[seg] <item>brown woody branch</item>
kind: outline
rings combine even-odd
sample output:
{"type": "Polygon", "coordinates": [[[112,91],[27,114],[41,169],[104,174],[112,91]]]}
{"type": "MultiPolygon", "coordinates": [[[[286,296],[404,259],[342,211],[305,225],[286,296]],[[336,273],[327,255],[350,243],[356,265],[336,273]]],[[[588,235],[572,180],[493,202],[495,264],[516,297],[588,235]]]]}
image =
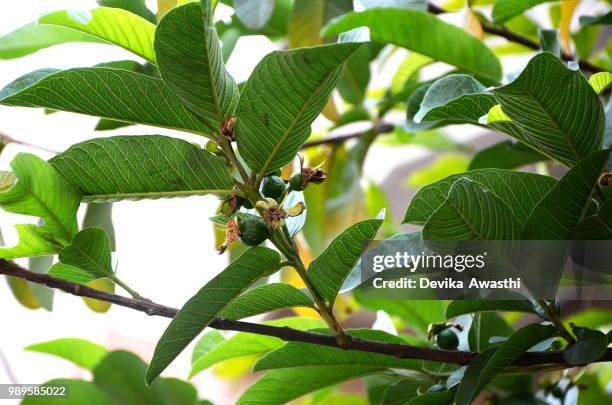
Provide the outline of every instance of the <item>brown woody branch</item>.
{"type": "MultiPolygon", "coordinates": [[[[517,43],[534,50],[540,50],[540,45],[528,38],[508,30],[507,28],[493,25],[485,22],[482,25],[483,30],[488,33],[505,38],[509,41],[517,43]]],[[[581,69],[594,73],[605,71],[600,67],[596,66],[585,60],[580,60],[578,63],[581,69]]],[[[445,13],[447,11],[433,4],[429,3],[428,8],[429,12],[433,14],[440,14],[445,13]]],[[[564,61],[574,61],[573,56],[562,51],[561,56],[564,61]]]]}
{"type": "MultiPolygon", "coordinates": [[[[304,143],[301,148],[302,149],[318,146],[326,144],[339,144],[351,139],[359,138],[370,130],[340,135],[315,140],[304,143]]],[[[382,134],[389,133],[393,131],[395,126],[389,123],[383,123],[376,125],[373,129],[376,134],[382,134]]]]}
{"type": "MultiPolygon", "coordinates": [[[[463,351],[451,351],[420,347],[403,344],[386,343],[352,338],[346,346],[340,348],[334,336],[297,330],[286,327],[277,327],[227,319],[217,318],[210,323],[209,327],[220,330],[229,330],[275,337],[288,342],[301,342],[349,350],[354,350],[388,355],[398,358],[415,359],[466,365],[475,357],[478,353],[463,351]]],[[[146,299],[133,299],[98,290],[82,285],[59,279],[48,275],[31,272],[12,262],[0,259],[0,274],[18,278],[66,292],[73,295],[91,298],[143,312],[151,316],[159,316],[172,318],[178,313],[177,309],[158,304],[146,299]]],[[[529,366],[557,365],[563,368],[573,367],[564,361],[560,351],[528,352],[522,355],[513,365],[522,367],[529,366]]],[[[612,349],[597,361],[612,361],[612,349]]]]}

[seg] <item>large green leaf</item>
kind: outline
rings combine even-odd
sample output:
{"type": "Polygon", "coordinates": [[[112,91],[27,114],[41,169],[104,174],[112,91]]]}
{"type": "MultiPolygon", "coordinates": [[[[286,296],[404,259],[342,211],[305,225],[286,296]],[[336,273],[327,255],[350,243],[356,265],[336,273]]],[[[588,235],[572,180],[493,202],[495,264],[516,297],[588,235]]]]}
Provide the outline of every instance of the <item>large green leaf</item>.
{"type": "Polygon", "coordinates": [[[235,300],[222,311],[221,316],[230,319],[240,319],[280,309],[294,307],[308,307],[312,308],[314,305],[312,299],[303,292],[290,285],[282,283],[275,283],[257,287],[244,293],[235,300]]]}
{"type": "Polygon", "coordinates": [[[260,177],[282,167],[293,159],[299,148],[310,134],[310,126],[322,110],[344,67],[346,59],[356,50],[359,44],[351,43],[342,43],[288,51],[277,51],[266,56],[257,66],[242,91],[237,111],[236,137],[240,153],[252,170],[260,173],[260,177]]]}
{"type": "Polygon", "coordinates": [[[493,8],[492,15],[494,23],[499,24],[505,22],[510,19],[521,14],[526,10],[540,4],[554,0],[496,0],[493,8]]]}
{"type": "Polygon", "coordinates": [[[38,23],[44,25],[53,25],[68,28],[88,34],[121,47],[155,64],[155,56],[153,48],[153,41],[155,25],[140,16],[119,8],[113,8],[101,7],[90,11],[72,10],[66,10],[53,12],[40,17],[38,23]]]}
{"type": "Polygon", "coordinates": [[[405,216],[404,221],[416,224],[424,224],[442,204],[446,198],[452,185],[458,180],[465,177],[481,184],[511,207],[517,220],[521,223],[525,222],[533,209],[546,194],[552,189],[556,182],[551,177],[500,169],[482,169],[450,176],[428,186],[422,188],[412,199],[405,216]]]}
{"type": "Polygon", "coordinates": [[[225,117],[232,115],[238,101],[238,90],[236,84],[225,68],[218,36],[212,22],[212,11],[207,0],[199,4],[189,4],[174,9],[167,13],[159,23],[155,36],[155,48],[161,77],[167,85],[188,108],[203,119],[208,125],[213,134],[217,134],[225,117]]]}
{"type": "Polygon", "coordinates": [[[337,366],[333,367],[315,367],[295,368],[272,370],[249,387],[239,399],[236,405],[282,405],[305,394],[312,392],[379,371],[378,367],[337,366]]]}
{"type": "Polygon", "coordinates": [[[307,47],[323,43],[321,36],[321,30],[325,24],[333,18],[353,10],[353,5],[351,0],[295,0],[288,26],[288,38],[290,48],[296,48],[307,47]]]}
{"type": "Polygon", "coordinates": [[[556,330],[554,326],[548,325],[531,324],[521,329],[512,335],[496,349],[490,349],[477,356],[468,366],[457,390],[456,399],[458,405],[470,405],[482,389],[492,381],[495,376],[509,366],[525,352],[532,347],[541,342],[552,337],[556,336],[556,330]]]}
{"type": "Polygon", "coordinates": [[[507,322],[502,317],[495,313],[491,312],[483,312],[479,313],[476,313],[473,317],[468,334],[468,339],[469,347],[472,351],[481,352],[495,346],[495,343],[490,342],[492,338],[503,338],[507,337],[513,333],[513,330],[507,322]]]}
{"type": "Polygon", "coordinates": [[[104,43],[106,42],[90,35],[70,29],[58,26],[40,25],[36,23],[29,23],[1,37],[0,38],[0,59],[9,59],[16,58],[28,55],[49,47],[65,43],[74,42],[85,42],[104,43]]]}
{"type": "Polygon", "coordinates": [[[605,354],[609,343],[607,335],[600,331],[578,326],[572,325],[573,332],[576,336],[577,340],[566,348],[563,353],[563,357],[569,364],[577,366],[588,364],[597,360],[605,354]]]}
{"type": "Polygon", "coordinates": [[[371,39],[375,41],[392,43],[468,71],[497,81],[501,76],[502,71],[500,63],[492,51],[479,40],[461,29],[445,22],[436,17],[421,11],[407,8],[373,8],[360,12],[352,12],[331,22],[324,30],[324,35],[333,35],[363,26],[370,28],[371,39]],[[423,32],[429,33],[423,37],[423,32]]]}
{"type": "Polygon", "coordinates": [[[159,379],[149,386],[145,385],[144,379],[146,364],[134,354],[126,351],[119,350],[110,353],[93,369],[94,383],[114,398],[117,404],[172,404],[183,405],[194,404],[197,398],[197,393],[194,387],[185,382],[173,379],[159,379]]]}
{"type": "Polygon", "coordinates": [[[557,184],[538,204],[534,209],[525,225],[524,238],[535,240],[571,240],[578,223],[586,216],[594,192],[598,184],[599,177],[606,165],[610,150],[603,150],[594,153],[581,161],[564,176],[557,184]]]}
{"type": "Polygon", "coordinates": [[[0,104],[12,106],[41,107],[90,115],[121,121],[178,129],[196,133],[206,132],[208,128],[183,106],[179,100],[170,93],[161,80],[125,70],[93,67],[95,68],[78,68],[61,71],[53,69],[42,69],[27,74],[15,80],[0,91],[0,104]]]}
{"type": "Polygon", "coordinates": [[[509,84],[495,89],[493,91],[503,110],[520,129],[522,134],[520,140],[548,156],[564,164],[571,166],[602,147],[605,123],[602,104],[593,89],[579,71],[568,69],[555,55],[545,52],[533,57],[519,77],[509,84]]]}
{"type": "Polygon", "coordinates": [[[130,199],[176,197],[196,195],[229,193],[233,186],[233,180],[223,159],[188,142],[175,138],[151,135],[153,136],[121,136],[89,140],[73,146],[50,160],[51,164],[71,183],[80,190],[86,201],[104,201],[130,199]]]}
{"type": "MultiPolygon", "coordinates": [[[[80,284],[87,284],[97,279],[95,276],[83,269],[59,262],[56,263],[49,269],[48,274],[54,277],[64,280],[80,284]]],[[[109,282],[109,280],[98,280],[100,283],[109,282]]]]}
{"type": "Polygon", "coordinates": [[[15,247],[0,249],[0,258],[9,259],[21,257],[47,255],[57,253],[62,246],[69,244],[78,229],[76,214],[81,198],[80,193],[55,171],[51,165],[37,157],[29,154],[20,154],[10,163],[13,171],[18,180],[14,186],[0,194],[0,205],[5,211],[29,216],[40,217],[45,223],[40,226],[29,224],[16,226],[19,237],[19,242],[15,247]]]}
{"type": "Polygon", "coordinates": [[[103,347],[87,340],[75,338],[63,338],[35,344],[27,346],[24,350],[44,353],[56,356],[69,361],[77,365],[86,369],[91,370],[107,355],[108,351],[103,347]]]}
{"type": "MultiPolygon", "coordinates": [[[[423,369],[423,361],[411,359],[400,359],[380,354],[357,351],[346,350],[330,347],[324,347],[307,343],[295,342],[290,342],[280,348],[267,354],[256,363],[254,371],[308,367],[330,367],[334,368],[338,366],[359,367],[400,368],[404,369],[419,370],[423,369]]],[[[388,343],[405,344],[404,340],[398,337],[382,331],[365,329],[357,329],[355,330],[347,330],[348,334],[356,338],[371,340],[388,343]]]]}
{"type": "MultiPolygon", "coordinates": [[[[192,369],[190,373],[190,378],[202,371],[214,365],[228,360],[246,356],[256,355],[260,355],[279,348],[285,344],[282,340],[268,336],[245,333],[239,333],[226,339],[216,330],[212,330],[204,335],[197,343],[194,349],[192,357],[192,369]]],[[[317,328],[322,328],[325,326],[324,322],[318,319],[310,318],[286,318],[262,323],[265,325],[284,327],[288,327],[300,330],[307,330],[317,328]]]]}
{"type": "Polygon", "coordinates": [[[275,0],[233,0],[234,10],[237,16],[248,28],[256,30],[263,28],[267,24],[271,17],[274,10],[275,0]]]}
{"type": "Polygon", "coordinates": [[[505,291],[489,296],[485,300],[478,296],[466,296],[451,302],[446,309],[446,317],[450,319],[461,315],[479,312],[499,311],[537,313],[532,303],[525,297],[520,294],[510,291],[505,291]]]}
{"type": "Polygon", "coordinates": [[[509,169],[513,169],[530,164],[546,160],[547,158],[533,149],[519,142],[514,142],[507,140],[493,145],[476,153],[470,163],[469,170],[489,168],[509,169]]]}
{"type": "Polygon", "coordinates": [[[358,261],[365,244],[371,241],[375,236],[383,221],[380,219],[371,219],[354,224],[332,241],[325,251],[312,262],[309,267],[308,276],[315,288],[324,299],[331,303],[335,300],[336,296],[345,280],[358,261]]]}
{"type": "Polygon", "coordinates": [[[486,91],[484,86],[479,82],[469,75],[459,74],[452,74],[444,77],[434,82],[427,90],[420,105],[419,111],[415,114],[414,118],[415,122],[444,120],[454,122],[464,122],[477,124],[480,117],[486,115],[493,106],[497,104],[495,97],[491,93],[486,91]]]}
{"type": "Polygon", "coordinates": [[[59,254],[59,259],[61,263],[80,269],[95,278],[109,277],[113,275],[111,259],[111,249],[109,240],[106,234],[102,229],[96,228],[89,228],[81,231],[75,235],[70,245],[63,248],[59,254]]]}
{"type": "Polygon", "coordinates": [[[21,403],[24,405],[81,405],[85,403],[89,405],[115,405],[116,403],[114,399],[104,391],[91,382],[87,381],[71,379],[53,379],[41,385],[48,386],[67,385],[69,394],[65,398],[51,397],[25,397],[21,403]]]}
{"type": "Polygon", "coordinates": [[[218,275],[210,281],[191,298],[184,305],[173,319],[157,344],[151,363],[147,371],[146,378],[147,383],[151,383],[206,326],[229,304],[254,282],[277,269],[280,259],[278,253],[270,249],[262,247],[252,247],[227,267],[218,275]]]}
{"type": "Polygon", "coordinates": [[[512,209],[501,199],[492,193],[481,184],[464,176],[455,182],[449,190],[447,199],[431,216],[423,229],[423,240],[470,240],[474,239],[487,240],[515,240],[520,238],[521,225],[516,218],[512,209]]]}

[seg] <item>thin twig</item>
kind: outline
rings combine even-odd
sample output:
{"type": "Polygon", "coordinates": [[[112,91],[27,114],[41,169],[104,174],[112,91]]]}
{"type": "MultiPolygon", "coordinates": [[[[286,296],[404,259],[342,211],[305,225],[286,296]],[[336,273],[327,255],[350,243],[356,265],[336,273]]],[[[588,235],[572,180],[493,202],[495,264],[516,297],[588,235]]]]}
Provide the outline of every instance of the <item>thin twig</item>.
{"type": "MultiPolygon", "coordinates": [[[[513,32],[504,27],[495,26],[486,22],[482,24],[483,30],[488,33],[505,38],[509,41],[517,43],[534,50],[540,50],[540,45],[528,38],[513,32]]],[[[578,63],[581,69],[594,73],[602,72],[604,69],[600,67],[596,66],[585,60],[580,60],[578,63]]],[[[429,3],[428,7],[428,11],[433,14],[439,14],[446,13],[447,11],[433,4],[429,3]]],[[[575,61],[574,57],[568,53],[562,52],[561,55],[562,59],[568,61],[575,61]]]]}
{"type": "Polygon", "coordinates": [[[39,145],[35,145],[24,141],[18,140],[4,133],[0,132],[0,142],[7,144],[13,143],[16,144],[21,145],[32,148],[39,149],[39,150],[54,154],[58,154],[60,152],[55,151],[39,145]]]}
{"type": "MultiPolygon", "coordinates": [[[[352,350],[389,355],[397,358],[425,360],[463,365],[468,364],[478,353],[462,351],[451,351],[419,347],[406,344],[397,344],[358,339],[351,337],[346,346],[340,347],[334,336],[296,330],[286,327],[278,327],[226,319],[218,318],[211,322],[208,326],[215,329],[243,332],[275,337],[288,342],[302,342],[348,350],[352,350]]],[[[0,274],[23,279],[38,284],[63,291],[73,295],[91,298],[143,312],[151,316],[159,316],[173,318],[179,310],[143,299],[137,300],[93,289],[89,287],[56,278],[45,274],[41,274],[29,271],[14,263],[4,260],[0,260],[0,274]]],[[[512,365],[524,367],[528,366],[557,365],[567,368],[573,367],[565,362],[560,351],[548,352],[526,352],[512,365]]],[[[612,349],[608,349],[604,356],[597,360],[599,362],[612,361],[612,349]]]]}
{"type": "MultiPolygon", "coordinates": [[[[319,139],[304,143],[301,148],[302,149],[318,146],[326,144],[339,144],[351,139],[359,138],[369,132],[370,130],[340,135],[319,139]]],[[[390,123],[382,123],[371,129],[377,134],[384,134],[393,132],[395,126],[390,123]]]]}

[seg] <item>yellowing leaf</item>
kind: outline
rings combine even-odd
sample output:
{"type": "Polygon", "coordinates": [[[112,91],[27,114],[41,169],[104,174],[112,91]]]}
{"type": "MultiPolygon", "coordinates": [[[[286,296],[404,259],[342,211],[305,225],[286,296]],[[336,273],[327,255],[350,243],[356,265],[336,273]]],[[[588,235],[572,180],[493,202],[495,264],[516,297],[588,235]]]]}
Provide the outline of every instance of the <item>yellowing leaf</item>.
{"type": "Polygon", "coordinates": [[[157,10],[157,17],[158,21],[169,11],[177,5],[177,0],[157,0],[158,9],[157,10]]]}
{"type": "MultiPolygon", "coordinates": [[[[105,278],[101,278],[86,284],[89,287],[99,290],[111,293],[114,293],[115,289],[115,284],[109,279],[105,278]]],[[[103,313],[107,312],[110,308],[112,304],[107,302],[97,300],[88,298],[83,298],[83,300],[88,307],[93,311],[99,313],[103,313]]]]}
{"type": "Polygon", "coordinates": [[[560,36],[563,49],[564,53],[571,53],[570,42],[570,31],[572,18],[580,0],[565,0],[561,2],[560,30],[560,36]]]}
{"type": "Polygon", "coordinates": [[[467,9],[465,14],[464,27],[467,32],[478,38],[482,40],[484,39],[484,31],[482,25],[476,15],[471,9],[467,9]]]}

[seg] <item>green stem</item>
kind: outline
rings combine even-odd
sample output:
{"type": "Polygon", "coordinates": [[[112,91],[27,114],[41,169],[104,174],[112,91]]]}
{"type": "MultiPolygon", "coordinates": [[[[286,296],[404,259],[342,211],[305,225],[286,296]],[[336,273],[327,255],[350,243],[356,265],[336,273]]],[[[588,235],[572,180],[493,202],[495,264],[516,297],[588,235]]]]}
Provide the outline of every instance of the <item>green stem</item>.
{"type": "Polygon", "coordinates": [[[134,290],[132,289],[128,286],[121,280],[117,277],[113,275],[110,278],[114,283],[118,285],[131,295],[133,299],[142,299],[142,296],[134,290]]]}
{"type": "Polygon", "coordinates": [[[547,304],[545,300],[537,299],[536,301],[540,306],[546,314],[550,320],[557,329],[561,337],[562,337],[569,343],[575,342],[574,338],[564,324],[551,307],[547,304]]]}

